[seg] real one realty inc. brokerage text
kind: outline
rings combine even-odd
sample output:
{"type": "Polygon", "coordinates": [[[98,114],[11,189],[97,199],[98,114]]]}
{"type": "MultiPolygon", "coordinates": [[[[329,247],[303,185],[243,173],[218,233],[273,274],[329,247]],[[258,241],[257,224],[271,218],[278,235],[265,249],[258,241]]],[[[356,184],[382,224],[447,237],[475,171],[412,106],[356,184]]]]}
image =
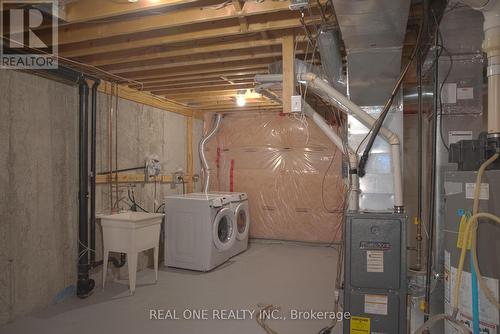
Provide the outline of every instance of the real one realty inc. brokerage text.
{"type": "Polygon", "coordinates": [[[259,318],[273,320],[335,320],[339,321],[348,320],[352,317],[349,312],[339,312],[315,310],[304,310],[292,309],[285,313],[279,309],[262,309],[258,310],[252,309],[186,309],[182,310],[170,309],[149,309],[149,320],[243,320],[259,318]]]}

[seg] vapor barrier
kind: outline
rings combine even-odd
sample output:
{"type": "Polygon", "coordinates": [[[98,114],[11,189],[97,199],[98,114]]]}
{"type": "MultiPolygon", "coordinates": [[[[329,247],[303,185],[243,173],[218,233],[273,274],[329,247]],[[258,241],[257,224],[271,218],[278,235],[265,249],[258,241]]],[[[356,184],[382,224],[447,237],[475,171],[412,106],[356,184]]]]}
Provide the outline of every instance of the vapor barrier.
{"type": "MultiPolygon", "coordinates": [[[[265,112],[259,113],[233,113],[225,114],[218,133],[206,146],[205,150],[211,171],[210,191],[232,191],[248,193],[251,219],[250,237],[272,239],[314,242],[334,242],[339,240],[346,188],[342,175],[342,153],[329,140],[312,121],[293,115],[265,112]]],[[[213,114],[206,114],[205,127],[211,127],[213,114]]]]}

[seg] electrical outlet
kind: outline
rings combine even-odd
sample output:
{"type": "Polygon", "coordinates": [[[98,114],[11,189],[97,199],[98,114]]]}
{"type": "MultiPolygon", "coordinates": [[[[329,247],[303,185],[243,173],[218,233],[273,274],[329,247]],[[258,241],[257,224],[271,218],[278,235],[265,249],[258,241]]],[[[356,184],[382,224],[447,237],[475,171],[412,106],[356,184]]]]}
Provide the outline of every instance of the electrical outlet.
{"type": "Polygon", "coordinates": [[[301,95],[295,95],[291,97],[291,112],[302,112],[302,99],[301,95]]]}

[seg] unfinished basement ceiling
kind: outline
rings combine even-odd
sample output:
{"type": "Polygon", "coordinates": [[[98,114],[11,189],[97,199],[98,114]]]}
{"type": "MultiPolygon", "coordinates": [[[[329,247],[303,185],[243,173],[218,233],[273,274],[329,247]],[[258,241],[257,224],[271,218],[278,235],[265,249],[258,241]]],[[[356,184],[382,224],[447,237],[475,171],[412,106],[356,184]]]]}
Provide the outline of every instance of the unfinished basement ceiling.
{"type": "MultiPolygon", "coordinates": [[[[303,15],[306,26],[300,20],[301,12],[289,10],[290,1],[257,0],[154,0],[131,2],[127,0],[80,0],[65,2],[61,9],[59,32],[59,56],[85,65],[85,69],[105,80],[128,85],[132,89],[148,92],[196,111],[230,111],[236,108],[236,93],[254,89],[254,75],[267,73],[269,64],[282,59],[282,37],[294,34],[297,58],[319,62],[320,55],[308,41],[305,27],[314,35],[319,24],[337,25],[330,0],[310,1],[311,8],[305,10],[303,15]]],[[[269,110],[280,111],[282,107],[277,103],[263,96],[253,94],[248,97],[246,106],[237,109],[246,111],[269,110]]],[[[404,55],[409,55],[413,46],[421,10],[419,4],[414,4],[410,13],[404,55]]],[[[47,37],[50,31],[38,31],[47,37]]],[[[75,63],[69,63],[74,67],[83,68],[75,63]]]]}

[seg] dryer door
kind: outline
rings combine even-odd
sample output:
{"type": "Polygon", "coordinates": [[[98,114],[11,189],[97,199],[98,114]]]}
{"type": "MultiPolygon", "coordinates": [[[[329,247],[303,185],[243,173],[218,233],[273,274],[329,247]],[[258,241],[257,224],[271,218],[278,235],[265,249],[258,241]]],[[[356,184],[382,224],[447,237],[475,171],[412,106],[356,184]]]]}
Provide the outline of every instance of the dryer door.
{"type": "Polygon", "coordinates": [[[247,238],[248,237],[250,222],[249,210],[248,201],[244,201],[237,206],[235,212],[237,231],[237,239],[239,240],[243,240],[247,238]]]}
{"type": "Polygon", "coordinates": [[[218,213],[215,218],[213,222],[213,237],[214,243],[217,249],[221,251],[225,251],[229,249],[234,245],[236,238],[237,231],[236,224],[233,211],[228,208],[222,208],[218,213]]]}

